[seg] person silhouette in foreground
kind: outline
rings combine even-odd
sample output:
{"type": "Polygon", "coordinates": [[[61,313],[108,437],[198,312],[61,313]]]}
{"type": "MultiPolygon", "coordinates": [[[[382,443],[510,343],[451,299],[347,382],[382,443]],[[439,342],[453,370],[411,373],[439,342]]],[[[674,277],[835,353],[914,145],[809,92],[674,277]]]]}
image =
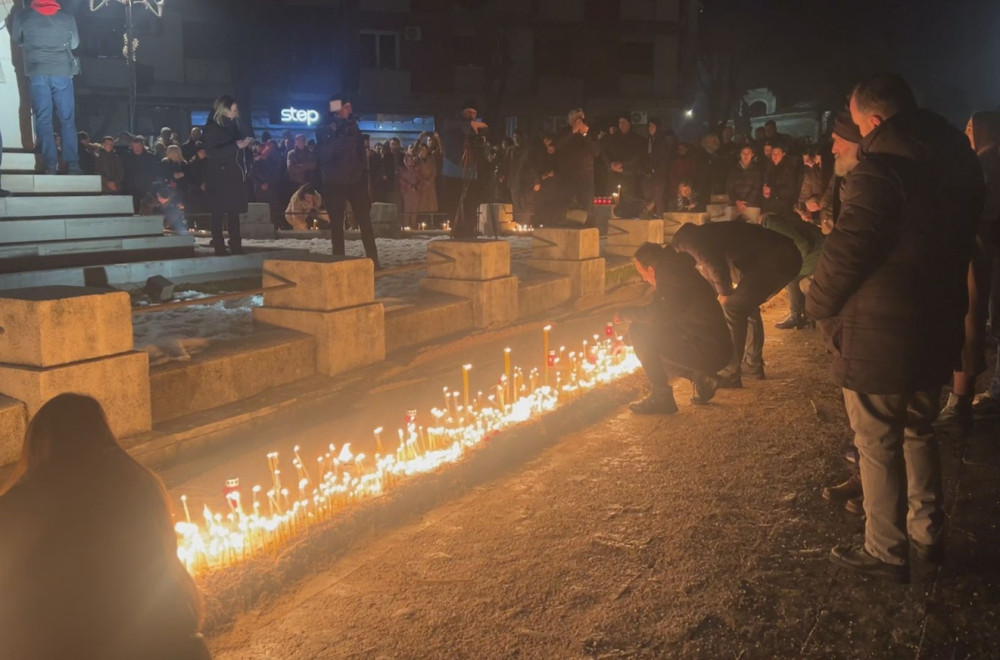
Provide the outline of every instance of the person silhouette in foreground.
{"type": "Polygon", "coordinates": [[[714,374],[727,364],[732,352],[731,338],[725,318],[711,286],[696,270],[694,259],[686,254],[676,252],[670,247],[646,242],[634,254],[634,265],[643,280],[656,288],[651,303],[645,306],[624,308],[615,316],[615,323],[631,322],[629,333],[636,353],[650,382],[651,394],[629,405],[635,414],[671,414],[678,411],[669,379],[680,377],[691,380],[695,391],[692,404],[706,404],[714,395],[718,384],[714,374]]]}
{"type": "Polygon", "coordinates": [[[200,600],[194,582],[177,557],[177,542],[165,489],[157,476],[131,458],[113,437],[100,404],[88,397],[64,393],[43,405],[30,424],[16,473],[0,495],[0,578],[4,593],[0,601],[0,640],[4,656],[21,660],[49,658],[97,659],[200,660],[211,656],[199,632],[200,600]]]}

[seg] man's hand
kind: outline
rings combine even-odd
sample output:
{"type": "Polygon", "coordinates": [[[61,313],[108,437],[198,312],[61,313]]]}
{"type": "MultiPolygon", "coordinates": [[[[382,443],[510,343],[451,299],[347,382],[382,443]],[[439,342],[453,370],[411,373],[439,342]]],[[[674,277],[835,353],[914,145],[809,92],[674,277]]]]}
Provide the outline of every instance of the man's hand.
{"type": "Polygon", "coordinates": [[[250,145],[253,140],[253,137],[247,137],[237,141],[237,146],[241,149],[243,149],[250,145]]]}
{"type": "Polygon", "coordinates": [[[806,206],[807,210],[811,213],[815,213],[820,211],[821,207],[819,203],[812,199],[806,200],[806,206]]]}
{"type": "Polygon", "coordinates": [[[113,181],[109,181],[107,184],[108,189],[113,192],[117,192],[118,188],[117,184],[113,181]]]}
{"type": "Polygon", "coordinates": [[[533,191],[537,192],[539,191],[541,187],[540,183],[537,183],[533,185],[533,191]]]}
{"type": "Polygon", "coordinates": [[[476,120],[472,120],[470,125],[474,131],[478,133],[480,129],[488,128],[488,125],[484,122],[476,120]]]}
{"type": "Polygon", "coordinates": [[[749,206],[747,202],[743,200],[737,200],[735,204],[737,211],[741,214],[745,212],[749,206]]]}
{"type": "Polygon", "coordinates": [[[624,168],[622,162],[612,162],[610,165],[611,170],[617,173],[623,173],[624,168]]]}

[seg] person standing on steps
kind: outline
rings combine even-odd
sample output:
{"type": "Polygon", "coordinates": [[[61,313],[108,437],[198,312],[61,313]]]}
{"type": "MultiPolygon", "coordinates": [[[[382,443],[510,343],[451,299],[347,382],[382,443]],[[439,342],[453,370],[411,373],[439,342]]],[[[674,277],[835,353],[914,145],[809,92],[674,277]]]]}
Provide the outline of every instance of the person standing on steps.
{"type": "Polygon", "coordinates": [[[239,121],[239,109],[235,98],[229,95],[222,95],[215,100],[211,118],[202,131],[202,137],[207,156],[205,171],[205,193],[211,212],[212,245],[217,256],[243,253],[240,228],[240,214],[247,212],[249,195],[246,183],[249,169],[252,165],[245,151],[254,138],[245,135],[239,121]],[[229,231],[229,251],[225,250],[224,229],[229,231]]]}
{"type": "Polygon", "coordinates": [[[332,254],[345,255],[345,241],[344,228],[346,205],[350,201],[354,221],[360,229],[366,256],[373,261],[376,270],[380,270],[376,243],[370,214],[371,204],[368,182],[368,158],[365,139],[352,115],[352,102],[343,95],[334,95],[329,102],[329,110],[324,125],[317,130],[317,139],[320,167],[324,189],[324,194],[331,221],[332,254]]]}
{"type": "Polygon", "coordinates": [[[58,173],[60,153],[56,143],[53,125],[53,115],[58,116],[62,148],[62,159],[67,165],[69,174],[83,174],[79,160],[77,131],[75,123],[75,101],[73,77],[79,73],[78,62],[72,51],[79,46],[79,36],[76,22],[72,14],[62,10],[57,0],[33,0],[11,16],[11,41],[23,49],[25,74],[28,78],[36,135],[46,174],[58,173]]]}
{"type": "Polygon", "coordinates": [[[731,355],[731,340],[725,319],[711,286],[700,276],[690,255],[676,252],[672,247],[646,242],[634,254],[634,266],[643,280],[655,288],[653,300],[648,306],[623,308],[615,317],[615,323],[630,322],[629,334],[635,351],[650,382],[651,392],[644,398],[630,404],[630,410],[637,414],[673,414],[678,410],[670,383],[671,378],[685,378],[691,381],[695,392],[691,400],[696,405],[707,404],[714,396],[718,384],[714,374],[726,365],[731,355]]]}

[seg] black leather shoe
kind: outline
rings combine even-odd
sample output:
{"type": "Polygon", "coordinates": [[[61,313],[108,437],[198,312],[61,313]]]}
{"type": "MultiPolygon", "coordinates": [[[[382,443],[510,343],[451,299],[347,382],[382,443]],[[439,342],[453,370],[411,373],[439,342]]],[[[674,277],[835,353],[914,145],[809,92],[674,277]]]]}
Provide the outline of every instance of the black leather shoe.
{"type": "Polygon", "coordinates": [[[672,393],[672,392],[664,394],[651,393],[645,397],[629,404],[629,408],[633,413],[643,415],[652,415],[657,414],[668,415],[676,413],[678,409],[672,393]]]}
{"type": "Polygon", "coordinates": [[[229,256],[229,251],[224,247],[215,247],[214,252],[215,256],[229,256]]]}
{"type": "Polygon", "coordinates": [[[743,388],[741,374],[739,372],[727,375],[720,374],[716,376],[718,388],[727,389],[732,389],[743,388]]]}
{"type": "Polygon", "coordinates": [[[698,374],[691,380],[694,387],[695,393],[691,398],[691,403],[695,405],[706,405],[714,396],[719,385],[716,377],[705,374],[698,374]]]}
{"type": "Polygon", "coordinates": [[[901,565],[889,564],[878,559],[869,554],[863,546],[856,545],[835,546],[831,551],[829,557],[831,562],[839,566],[850,569],[862,575],[891,581],[899,583],[909,583],[909,565],[901,565]]]}
{"type": "Polygon", "coordinates": [[[918,560],[932,565],[939,566],[943,564],[945,559],[945,550],[944,543],[940,541],[933,544],[924,544],[911,539],[910,544],[913,551],[914,557],[918,560]]]}
{"type": "Polygon", "coordinates": [[[741,369],[742,375],[743,375],[760,380],[765,380],[765,375],[764,366],[763,362],[756,365],[751,365],[748,363],[744,362],[741,369]]]}
{"type": "Polygon", "coordinates": [[[823,499],[836,503],[845,502],[862,494],[862,486],[860,480],[857,476],[852,476],[845,481],[835,486],[823,488],[821,492],[823,499]]]}
{"type": "Polygon", "coordinates": [[[775,324],[775,328],[783,330],[801,329],[807,326],[808,322],[804,315],[799,315],[789,314],[789,316],[775,324]]]}

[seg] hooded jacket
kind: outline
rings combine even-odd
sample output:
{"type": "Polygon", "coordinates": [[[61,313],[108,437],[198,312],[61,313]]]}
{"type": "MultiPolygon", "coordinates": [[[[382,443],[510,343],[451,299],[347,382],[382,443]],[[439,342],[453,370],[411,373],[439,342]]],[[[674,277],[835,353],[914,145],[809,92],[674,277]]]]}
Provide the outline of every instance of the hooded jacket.
{"type": "Polygon", "coordinates": [[[834,381],[842,387],[867,394],[900,394],[937,388],[949,379],[964,338],[963,320],[967,309],[967,271],[983,200],[984,185],[981,168],[964,135],[932,112],[917,110],[896,114],[873,130],[859,145],[859,164],[846,178],[838,221],[826,241],[807,297],[806,312],[810,318],[822,321],[835,357],[832,368],[834,381]]]}
{"type": "Polygon", "coordinates": [[[11,40],[24,50],[24,68],[26,76],[49,76],[72,77],[74,66],[72,50],[79,46],[79,37],[76,22],[72,14],[61,10],[55,0],[36,1],[31,7],[24,7],[12,15],[11,28],[11,40]]]}

